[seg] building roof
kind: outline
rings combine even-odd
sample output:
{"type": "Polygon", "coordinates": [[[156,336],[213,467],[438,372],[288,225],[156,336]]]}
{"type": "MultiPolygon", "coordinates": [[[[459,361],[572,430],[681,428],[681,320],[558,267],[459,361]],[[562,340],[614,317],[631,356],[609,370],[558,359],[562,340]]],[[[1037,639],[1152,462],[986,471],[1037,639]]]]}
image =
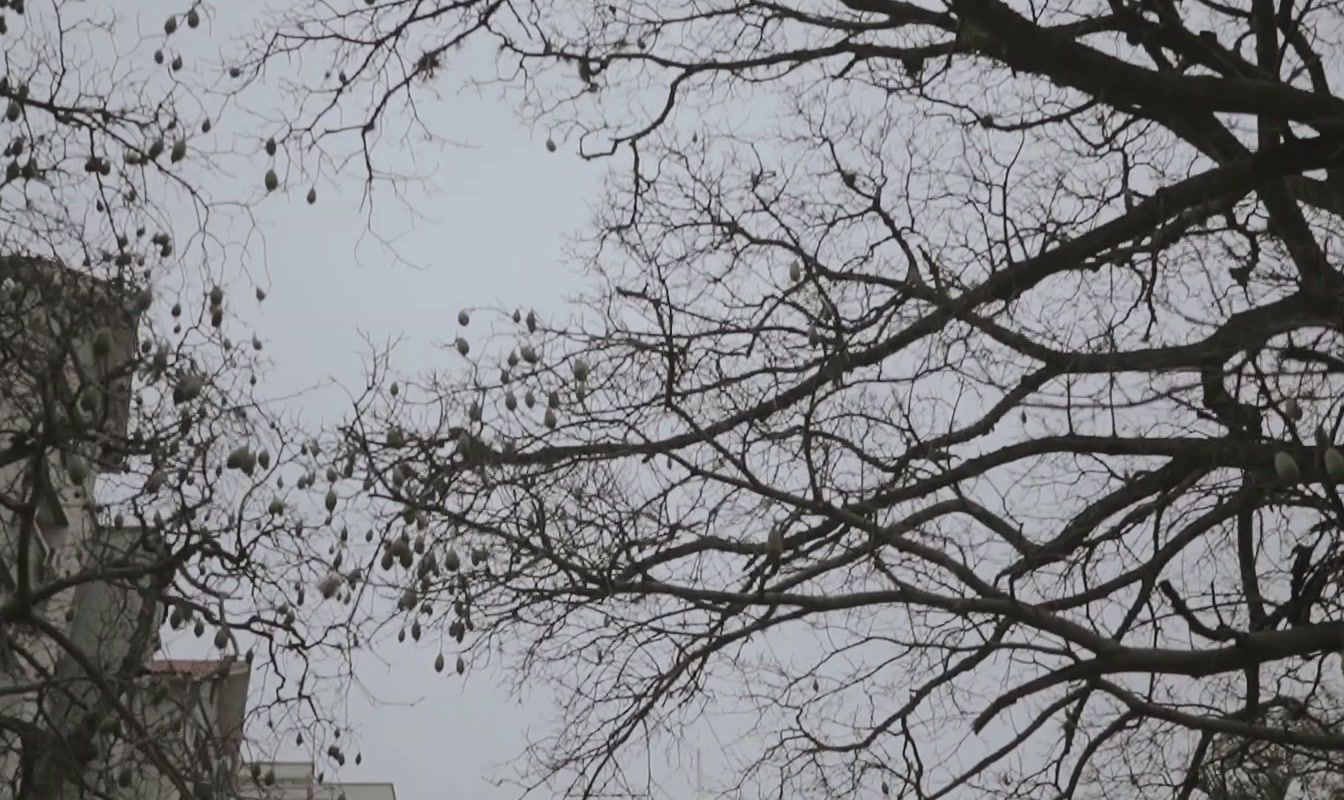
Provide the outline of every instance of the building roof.
{"type": "Polygon", "coordinates": [[[181,676],[192,680],[204,680],[224,674],[238,674],[248,670],[246,664],[237,660],[213,659],[155,659],[146,664],[146,670],[152,674],[181,676]]]}

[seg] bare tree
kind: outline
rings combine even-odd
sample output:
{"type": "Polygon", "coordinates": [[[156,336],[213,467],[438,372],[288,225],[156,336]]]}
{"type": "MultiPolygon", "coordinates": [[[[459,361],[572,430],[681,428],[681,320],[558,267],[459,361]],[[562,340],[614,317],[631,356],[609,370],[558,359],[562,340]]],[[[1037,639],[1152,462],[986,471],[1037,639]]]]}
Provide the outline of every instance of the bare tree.
{"type": "Polygon", "coordinates": [[[613,161],[600,219],[573,256],[591,269],[592,290],[567,321],[485,310],[463,315],[452,363],[418,376],[381,359],[343,434],[383,524],[380,582],[399,597],[403,625],[447,637],[448,663],[503,655],[520,681],[544,681],[556,692],[558,721],[532,753],[530,778],[581,797],[653,793],[643,751],[681,743],[701,720],[751,719],[751,735],[733,736],[719,789],[736,796],[843,796],[860,789],[909,797],[1192,797],[1224,738],[1327,755],[1344,749],[1338,729],[1287,724],[1279,709],[1316,707],[1341,649],[1340,428],[1341,237],[1344,101],[1333,93],[1341,30],[1337,5],[1316,2],[1128,0],[1007,4],[998,0],[907,0],[606,2],[370,0],[362,4],[295,3],[248,65],[298,64],[290,148],[363,156],[369,177],[421,102],[454,76],[459,48],[495,45],[499,73],[461,78],[508,92],[547,134],[546,147],[613,161]]]}
{"type": "MultiPolygon", "coordinates": [[[[336,729],[320,691],[324,680],[348,677],[353,630],[347,607],[359,579],[340,570],[343,531],[333,479],[318,477],[318,449],[258,383],[266,368],[259,337],[238,331],[237,304],[263,300],[264,290],[228,280],[230,247],[218,215],[251,203],[210,189],[231,153],[212,133],[226,98],[200,87],[241,78],[241,69],[192,59],[207,50],[212,10],[203,3],[184,3],[146,32],[105,4],[7,0],[0,3],[4,56],[0,77],[0,415],[0,796],[28,798],[223,797],[242,756],[238,719],[225,724],[199,691],[213,680],[247,675],[262,698],[250,713],[286,736],[300,729],[316,740],[336,729]],[[164,626],[201,637],[216,657],[205,675],[154,662],[164,626]]],[[[249,186],[260,196],[280,184],[273,167],[249,186]]],[[[235,696],[230,714],[244,714],[235,696]]]]}

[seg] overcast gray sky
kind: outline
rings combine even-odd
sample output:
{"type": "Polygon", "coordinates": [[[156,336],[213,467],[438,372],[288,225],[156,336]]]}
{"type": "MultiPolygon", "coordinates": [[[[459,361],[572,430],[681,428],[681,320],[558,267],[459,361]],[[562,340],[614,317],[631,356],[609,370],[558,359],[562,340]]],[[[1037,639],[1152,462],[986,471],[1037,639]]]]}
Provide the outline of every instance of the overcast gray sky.
{"type": "MultiPolygon", "coordinates": [[[[550,154],[545,147],[546,131],[533,131],[519,123],[510,105],[496,98],[456,94],[449,79],[443,100],[420,109],[431,126],[451,134],[455,143],[446,147],[385,148],[382,167],[391,172],[424,173],[427,163],[438,162],[429,182],[401,200],[385,193],[377,198],[376,230],[396,237],[395,252],[416,267],[395,261],[385,244],[369,235],[358,171],[318,185],[319,203],[309,207],[302,198],[308,187],[295,185],[264,199],[255,210],[261,235],[246,265],[269,292],[265,303],[240,302],[233,309],[254,326],[275,366],[265,383],[269,396],[325,384],[288,405],[310,425],[338,421],[350,406],[333,382],[360,387],[368,349],[363,336],[378,342],[401,338],[395,363],[406,372],[454,366],[455,354],[437,349],[433,343],[456,336],[456,311],[473,306],[535,307],[540,313],[561,312],[565,297],[579,288],[577,270],[561,254],[565,238],[585,225],[605,165],[586,163],[565,148],[550,154]],[[411,220],[404,201],[417,207],[430,221],[411,220]]],[[[400,800],[516,797],[516,788],[492,788],[484,779],[522,751],[527,727],[541,722],[542,699],[513,696],[497,686],[488,672],[436,675],[431,666],[438,647],[427,640],[416,654],[407,644],[391,652],[363,658],[360,676],[372,697],[355,692],[349,698],[349,717],[362,744],[363,765],[348,762],[338,778],[345,781],[394,781],[400,800]]],[[[262,750],[279,743],[281,758],[308,758],[292,741],[269,743],[263,726],[255,724],[249,734],[262,750]]],[[[157,3],[139,10],[148,31],[179,4],[157,3]]],[[[213,46],[247,23],[241,18],[213,20],[213,46]]],[[[191,643],[169,643],[173,655],[193,655],[191,643]]],[[[253,106],[264,105],[264,96],[253,94],[253,106]]]]}

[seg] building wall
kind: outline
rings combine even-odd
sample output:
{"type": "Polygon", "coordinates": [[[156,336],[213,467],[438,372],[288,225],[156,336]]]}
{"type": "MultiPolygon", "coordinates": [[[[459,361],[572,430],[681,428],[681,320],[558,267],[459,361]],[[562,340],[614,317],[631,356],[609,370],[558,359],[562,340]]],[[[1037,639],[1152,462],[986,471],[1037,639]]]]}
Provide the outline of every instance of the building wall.
{"type": "Polygon", "coordinates": [[[240,786],[238,800],[396,800],[394,786],[390,783],[318,783],[314,764],[310,762],[260,762],[250,765],[240,786]],[[266,778],[268,773],[274,776],[274,782],[269,782],[266,778]],[[253,774],[259,775],[261,780],[253,779],[253,774]]]}
{"type": "MultiPolygon", "coordinates": [[[[125,435],[129,417],[129,384],[124,366],[134,355],[138,315],[103,284],[45,261],[0,257],[0,428],[0,455],[16,444],[15,433],[27,430],[32,419],[46,419],[49,432],[63,442],[62,452],[47,451],[41,481],[33,482],[35,463],[30,457],[0,465],[0,490],[9,500],[23,503],[40,500],[35,526],[50,549],[47,560],[32,559],[31,567],[43,566],[43,574],[33,574],[34,586],[76,574],[128,549],[126,542],[138,532],[100,530],[92,504],[99,471],[119,468],[115,461],[106,457],[106,443],[125,435]],[[88,386],[99,386],[94,412],[82,414],[78,427],[69,423],[70,399],[88,386]],[[106,330],[113,343],[107,357],[94,358],[92,341],[98,330],[106,330]],[[75,455],[87,468],[82,480],[73,481],[67,459],[75,455]]],[[[0,626],[0,686],[10,690],[0,696],[0,714],[54,728],[70,725],[96,689],[84,669],[56,642],[21,624],[0,626]],[[18,649],[30,655],[31,663],[15,657],[18,649]]],[[[100,581],[69,588],[40,603],[37,614],[102,669],[112,669],[130,654],[131,624],[142,609],[138,593],[100,581]]],[[[17,585],[20,518],[0,509],[0,606],[11,602],[17,585]]],[[[12,796],[19,773],[19,742],[0,732],[0,797],[12,796]]],[[[35,557],[40,549],[33,540],[28,548],[35,557]]]]}

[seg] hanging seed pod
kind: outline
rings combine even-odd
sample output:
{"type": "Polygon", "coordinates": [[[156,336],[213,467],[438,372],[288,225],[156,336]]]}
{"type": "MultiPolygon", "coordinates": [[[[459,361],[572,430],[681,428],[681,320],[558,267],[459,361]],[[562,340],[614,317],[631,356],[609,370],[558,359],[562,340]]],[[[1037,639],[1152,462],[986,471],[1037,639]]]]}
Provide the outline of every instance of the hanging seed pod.
{"type": "Polygon", "coordinates": [[[533,408],[536,403],[535,393],[530,389],[525,393],[524,400],[525,405],[529,408],[533,408]]]}
{"type": "Polygon", "coordinates": [[[330,512],[335,510],[338,500],[337,494],[334,489],[329,489],[324,499],[324,503],[327,511],[330,512]]]}
{"type": "Polygon", "coordinates": [[[262,288],[258,287],[255,291],[255,296],[258,302],[264,301],[266,297],[266,292],[262,288]]]}
{"type": "Polygon", "coordinates": [[[411,625],[411,635],[414,641],[420,641],[422,631],[420,623],[417,621],[411,625]]]}
{"type": "Polygon", "coordinates": [[[203,636],[205,632],[205,623],[201,620],[197,620],[195,623],[193,632],[195,637],[199,638],[203,636]]]}
{"type": "Polygon", "coordinates": [[[512,391],[508,391],[505,395],[504,403],[507,410],[512,411],[516,410],[518,404],[516,397],[512,391]]]}
{"type": "Polygon", "coordinates": [[[465,671],[466,666],[463,657],[459,656],[456,661],[456,665],[455,666],[457,674],[462,675],[465,671]]]}
{"type": "Polygon", "coordinates": [[[1301,476],[1299,466],[1292,456],[1285,452],[1279,450],[1274,457],[1274,468],[1277,475],[1281,482],[1289,484],[1294,484],[1298,482],[1301,476]]]}
{"type": "Polygon", "coordinates": [[[460,567],[460,559],[455,549],[449,548],[446,552],[444,558],[444,567],[450,572],[457,572],[460,567]]]}
{"type": "Polygon", "coordinates": [[[1293,398],[1289,398],[1283,402],[1283,409],[1285,416],[1294,421],[1300,420],[1303,416],[1303,411],[1299,402],[1293,398]]]}
{"type": "Polygon", "coordinates": [[[214,639],[214,644],[216,648],[222,650],[227,647],[229,640],[228,630],[224,627],[220,627],[216,632],[214,639]]]}
{"type": "Polygon", "coordinates": [[[796,283],[802,279],[803,271],[801,261],[794,261],[790,267],[789,274],[791,281],[796,283]]]}
{"type": "Polygon", "coordinates": [[[279,184],[279,179],[274,169],[268,169],[264,177],[264,185],[267,191],[270,192],[278,188],[279,184]]]}
{"type": "Polygon", "coordinates": [[[268,156],[274,156],[277,151],[277,144],[274,138],[271,137],[265,142],[264,147],[265,151],[268,156]]]}
{"type": "Polygon", "coordinates": [[[93,355],[99,358],[105,358],[110,355],[112,348],[112,336],[110,331],[106,329],[99,329],[94,336],[91,344],[93,355]]]}
{"type": "Polygon", "coordinates": [[[766,553],[769,558],[774,559],[778,558],[782,554],[783,546],[783,531],[781,525],[773,525],[770,530],[767,538],[766,549],[766,553]]]}
{"type": "Polygon", "coordinates": [[[530,364],[536,364],[539,360],[539,355],[535,348],[530,345],[525,344],[520,349],[520,353],[523,359],[530,364]]]}
{"type": "Polygon", "coordinates": [[[175,16],[169,16],[164,23],[164,29],[165,35],[172,35],[177,29],[177,20],[175,16]]]}
{"type": "Polygon", "coordinates": [[[198,11],[194,8],[188,12],[186,19],[187,23],[190,28],[195,28],[199,26],[201,20],[198,11]]]}
{"type": "Polygon", "coordinates": [[[268,507],[268,512],[274,516],[283,514],[285,510],[285,504],[281,499],[275,498],[270,503],[268,507]]]}
{"type": "Polygon", "coordinates": [[[530,334],[531,333],[535,333],[538,325],[535,311],[529,311],[526,317],[526,326],[530,334]]]}
{"type": "Polygon", "coordinates": [[[465,310],[459,310],[457,317],[458,324],[462,326],[467,326],[470,321],[469,313],[465,310]]]}
{"type": "Polygon", "coordinates": [[[455,346],[460,355],[464,356],[468,355],[470,348],[469,343],[464,338],[458,337],[455,342],[455,346]]]}
{"type": "Polygon", "coordinates": [[[76,484],[83,484],[88,478],[90,473],[87,465],[81,457],[76,455],[69,455],[66,460],[66,470],[72,482],[76,484]]]}
{"type": "Polygon", "coordinates": [[[175,404],[181,405],[198,397],[203,387],[203,379],[196,375],[186,375],[181,377],[175,385],[173,391],[173,400],[175,404]]]}
{"type": "Polygon", "coordinates": [[[543,417],[543,421],[547,428],[554,429],[558,423],[558,418],[553,408],[547,408],[543,417]]]}
{"type": "Polygon", "coordinates": [[[341,575],[333,569],[318,584],[319,591],[324,599],[330,599],[335,596],[342,583],[341,575]]]}
{"type": "Polygon", "coordinates": [[[548,392],[548,407],[554,409],[559,409],[560,405],[560,398],[558,393],[554,391],[548,392]]]}
{"type": "Polygon", "coordinates": [[[434,664],[434,668],[436,672],[442,672],[445,666],[445,660],[444,655],[441,653],[437,655],[434,664]]]}
{"type": "Polygon", "coordinates": [[[573,363],[572,368],[574,377],[577,382],[582,383],[586,382],[589,375],[589,366],[585,359],[581,358],[576,358],[573,363]]]}
{"type": "Polygon", "coordinates": [[[174,142],[170,155],[170,160],[175,163],[184,159],[187,151],[187,146],[185,140],[179,139],[174,142]]]}
{"type": "Polygon", "coordinates": [[[520,361],[518,353],[516,350],[511,350],[507,358],[507,363],[509,367],[516,367],[520,361]]]}
{"type": "Polygon", "coordinates": [[[1344,456],[1336,447],[1328,447],[1324,454],[1324,464],[1328,475],[1334,483],[1339,483],[1344,482],[1344,456]]]}
{"type": "Polygon", "coordinates": [[[315,188],[310,188],[306,196],[306,202],[310,205],[315,204],[317,198],[317,194],[315,188]]]}
{"type": "Polygon", "coordinates": [[[545,142],[545,146],[548,151],[552,153],[556,152],[557,146],[555,142],[552,138],[548,137],[545,142]]]}

